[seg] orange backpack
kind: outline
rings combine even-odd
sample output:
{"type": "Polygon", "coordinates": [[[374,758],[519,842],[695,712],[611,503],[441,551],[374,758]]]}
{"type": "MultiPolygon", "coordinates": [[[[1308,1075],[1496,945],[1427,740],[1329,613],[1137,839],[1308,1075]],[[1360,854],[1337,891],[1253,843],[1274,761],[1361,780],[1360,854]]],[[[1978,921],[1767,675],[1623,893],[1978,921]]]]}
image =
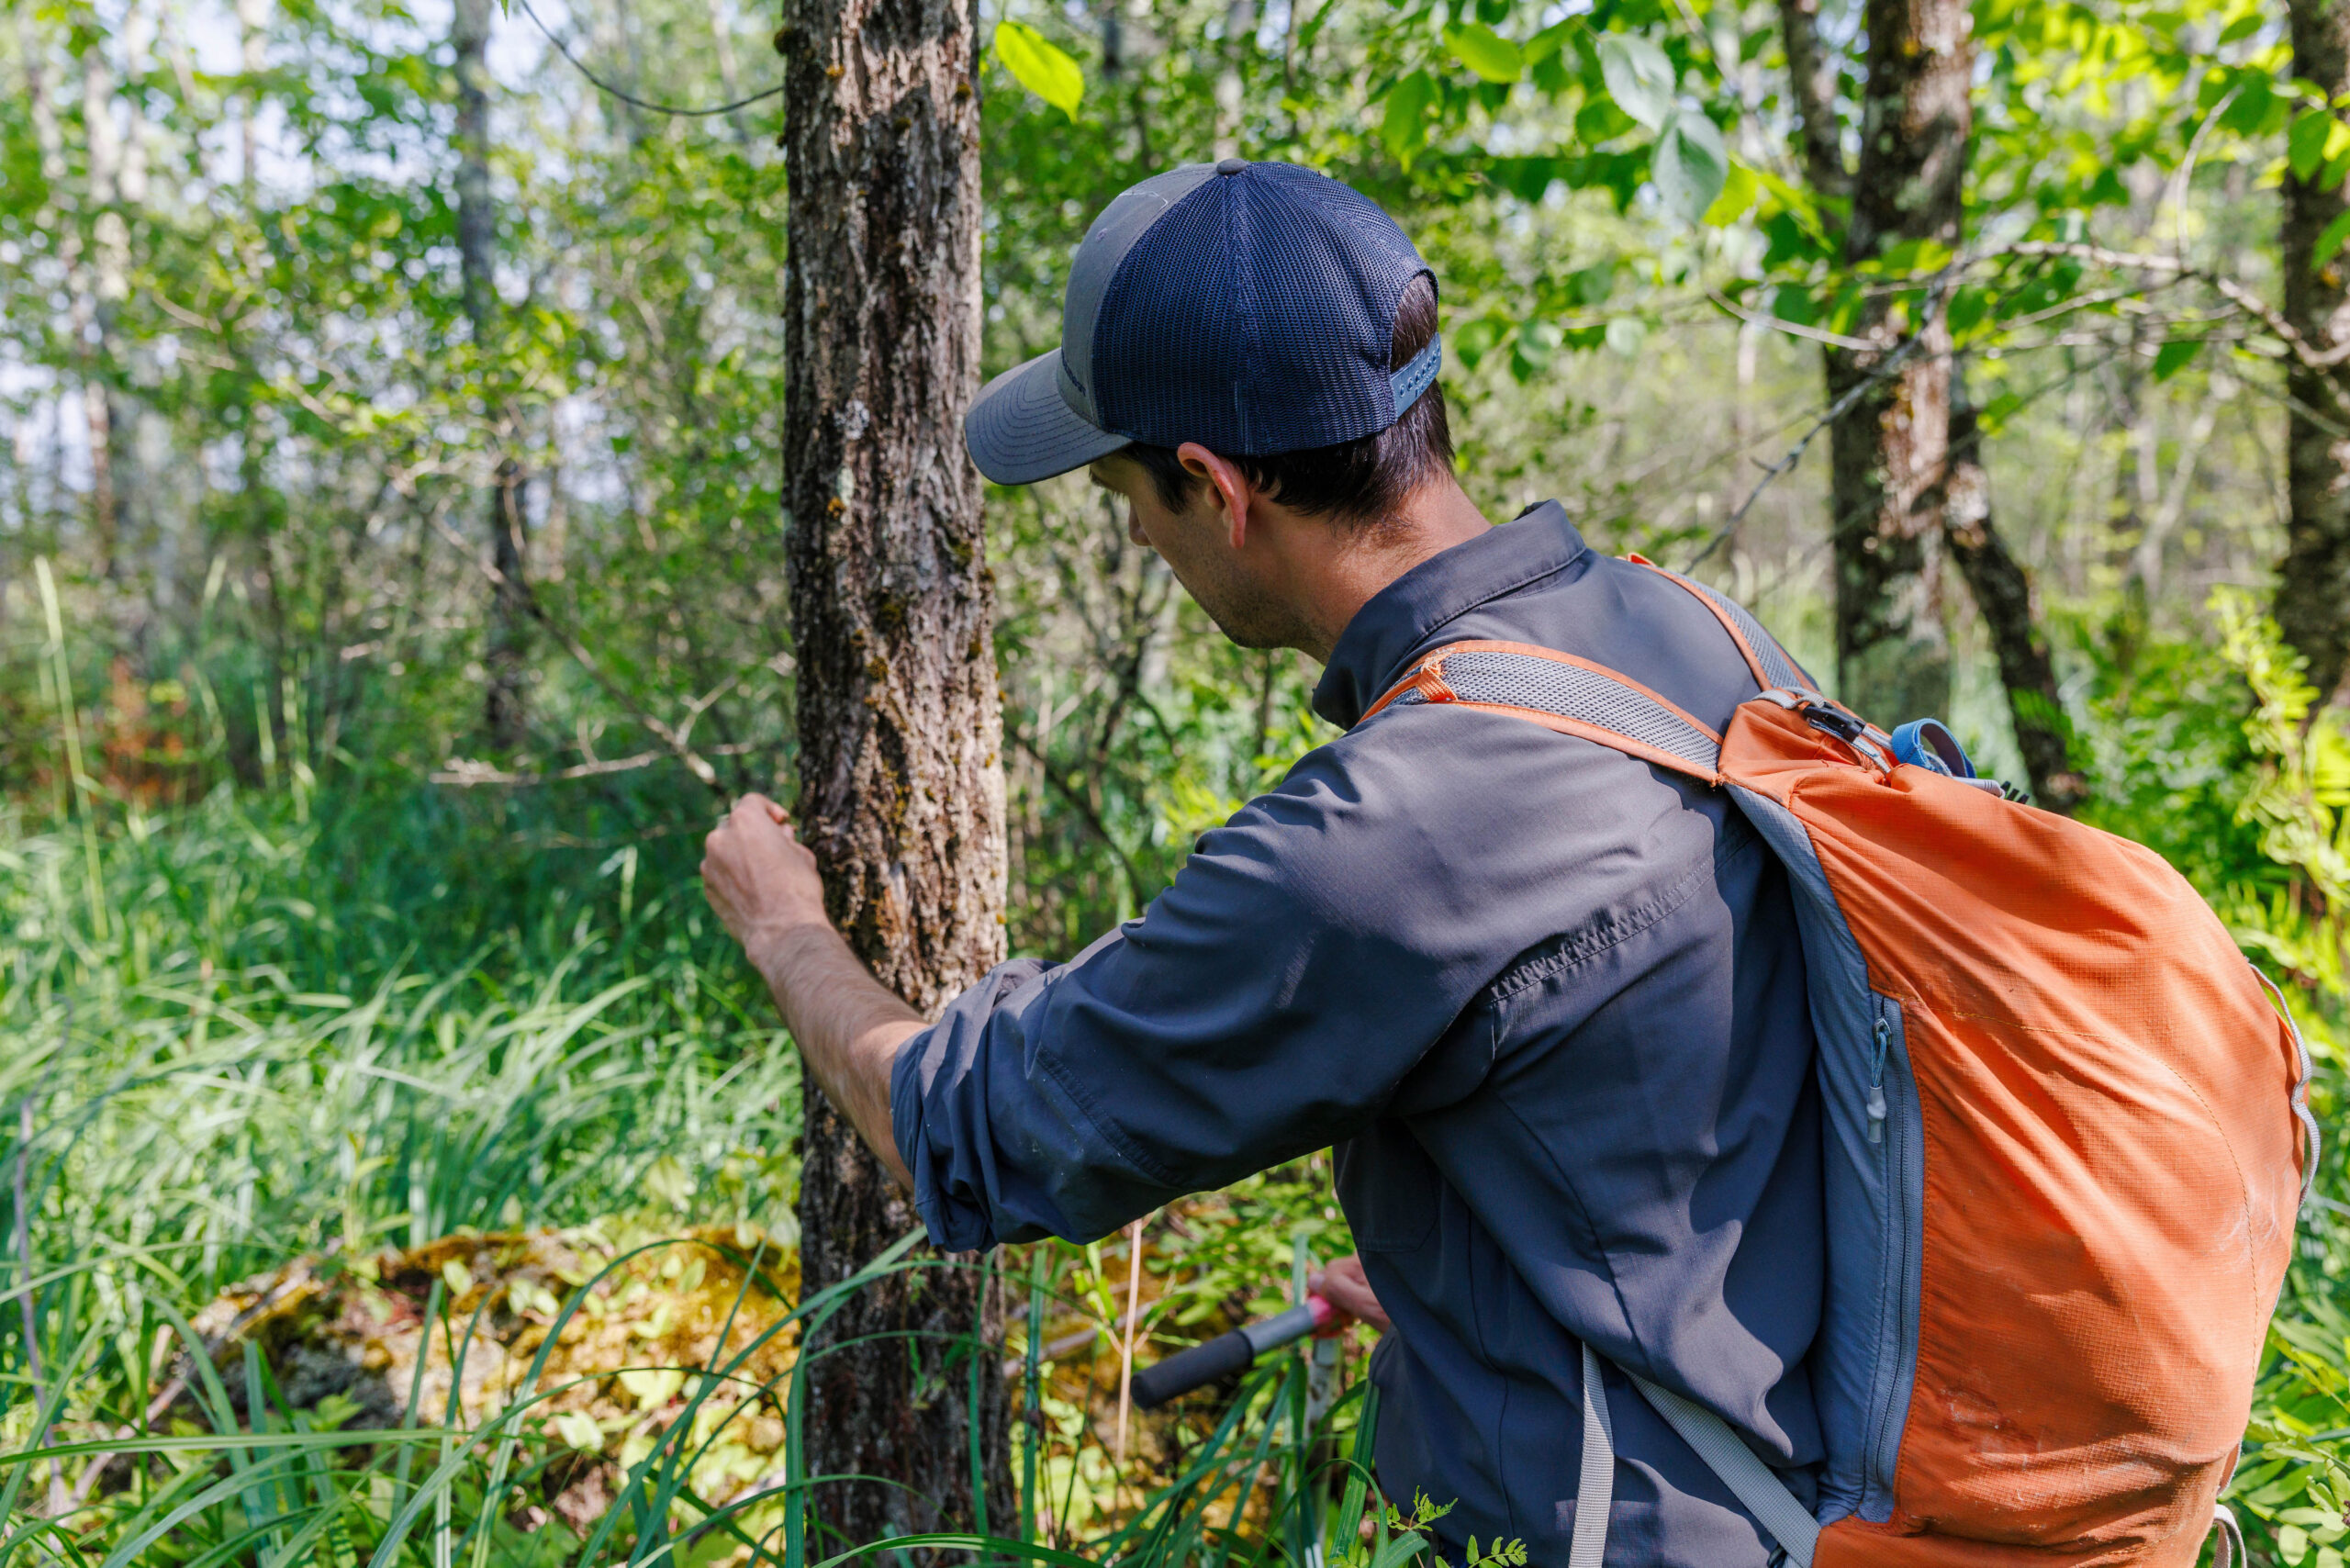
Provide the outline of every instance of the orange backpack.
{"type": "MultiPolygon", "coordinates": [[[[1697,596],[1720,621],[1762,687],[1720,734],[1625,676],[1565,654],[1510,642],[1460,642],[1426,655],[1379,703],[1464,703],[1581,736],[1727,790],[1788,871],[1806,957],[1824,1119],[1829,1283],[1810,1369],[1828,1451],[1816,1509],[1807,1509],[1711,1410],[1635,1374],[1637,1384],[1801,1568],[1950,1568],[1995,1563],[2192,1565],[2216,1521],[2229,1560],[2234,1524],[2216,1497],[2232,1471],[2319,1138],[2305,1101],[2309,1060],[2282,1005],[2186,880],[2148,848],[2004,797],[1998,786],[1897,758],[1891,738],[1828,699],[1743,609],[1698,584],[1640,561],[1697,596]]],[[[1586,1349],[1583,1481],[1570,1568],[1598,1568],[1612,1484],[1612,1445],[1595,1357],[1586,1349]]]]}

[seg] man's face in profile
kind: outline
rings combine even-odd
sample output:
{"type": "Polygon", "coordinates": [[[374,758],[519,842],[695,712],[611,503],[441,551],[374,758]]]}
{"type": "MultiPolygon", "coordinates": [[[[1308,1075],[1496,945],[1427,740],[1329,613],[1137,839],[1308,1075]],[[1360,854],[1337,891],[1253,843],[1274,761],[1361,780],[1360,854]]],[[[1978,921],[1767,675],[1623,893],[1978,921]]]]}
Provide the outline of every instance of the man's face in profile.
{"type": "Polygon", "coordinates": [[[1148,470],[1130,458],[1113,454],[1088,465],[1091,482],[1125,503],[1127,535],[1134,543],[1152,549],[1166,562],[1180,582],[1230,640],[1243,648],[1264,649],[1299,646],[1304,617],[1266,582],[1258,564],[1263,551],[1234,550],[1231,521],[1223,495],[1214,484],[1196,476],[1186,504],[1179,510],[1168,507],[1148,470]]]}

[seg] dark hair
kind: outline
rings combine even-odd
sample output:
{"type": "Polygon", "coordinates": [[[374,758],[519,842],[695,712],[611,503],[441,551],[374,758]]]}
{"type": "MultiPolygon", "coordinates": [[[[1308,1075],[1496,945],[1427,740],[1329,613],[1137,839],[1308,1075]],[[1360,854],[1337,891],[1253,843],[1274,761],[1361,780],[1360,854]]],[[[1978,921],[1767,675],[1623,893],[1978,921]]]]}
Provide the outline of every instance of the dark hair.
{"type": "MultiPolygon", "coordinates": [[[[1394,423],[1379,432],[1333,445],[1260,457],[1233,456],[1228,459],[1256,487],[1288,508],[1358,529],[1376,524],[1422,485],[1450,468],[1454,457],[1441,385],[1433,383],[1394,423]]],[[[1431,278],[1424,273],[1413,280],[1400,298],[1391,343],[1390,370],[1401,369],[1435,337],[1438,326],[1437,293],[1431,278]]],[[[1172,449],[1134,442],[1119,452],[1146,469],[1163,505],[1178,511],[1188,506],[1203,480],[1183,467],[1172,449]]]]}

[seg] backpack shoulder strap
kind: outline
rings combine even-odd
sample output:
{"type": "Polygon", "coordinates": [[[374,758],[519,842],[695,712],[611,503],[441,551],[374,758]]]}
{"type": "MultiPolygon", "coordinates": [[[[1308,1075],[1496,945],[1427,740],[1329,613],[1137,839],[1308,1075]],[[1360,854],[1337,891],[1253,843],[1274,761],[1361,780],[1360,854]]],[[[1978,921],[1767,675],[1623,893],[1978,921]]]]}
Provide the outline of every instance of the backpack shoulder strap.
{"type": "Polygon", "coordinates": [[[1718,783],[1721,734],[1640,683],[1591,661],[1536,645],[1501,641],[1465,641],[1442,646],[1423,657],[1364,714],[1363,722],[1390,707],[1445,702],[1515,716],[1562,734],[1576,735],[1710,784],[1718,783]]]}
{"type": "Polygon", "coordinates": [[[1817,695],[1820,688],[1746,609],[1705,585],[1663,567],[1634,553],[1625,558],[1684,588],[1713,612],[1737,646],[1759,685],[1765,690],[1783,689],[1817,695]]]}
{"type": "MultiPolygon", "coordinates": [[[[1781,1479],[1712,1411],[1627,1371],[1625,1376],[1768,1533],[1780,1551],[1773,1559],[1798,1568],[1812,1568],[1821,1530],[1811,1513],[1781,1479]]],[[[1600,1568],[1603,1559],[1614,1462],[1612,1426],[1596,1358],[1587,1343],[1583,1349],[1583,1452],[1569,1568],[1600,1568]]]]}

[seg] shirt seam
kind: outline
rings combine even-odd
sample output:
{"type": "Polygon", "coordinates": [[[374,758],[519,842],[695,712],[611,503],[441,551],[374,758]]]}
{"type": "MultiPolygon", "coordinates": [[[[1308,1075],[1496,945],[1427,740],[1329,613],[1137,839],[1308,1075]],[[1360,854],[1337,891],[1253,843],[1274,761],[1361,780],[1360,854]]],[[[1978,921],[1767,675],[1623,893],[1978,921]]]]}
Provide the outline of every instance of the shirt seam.
{"type": "Polygon", "coordinates": [[[1687,902],[1707,873],[1718,873],[1735,858],[1761,842],[1750,830],[1738,845],[1726,852],[1721,846],[1689,863],[1676,882],[1649,902],[1626,913],[1620,920],[1610,915],[1553,939],[1561,943],[1541,957],[1510,968],[1487,987],[1484,996],[1494,1003],[1503,1003],[1546,980],[1585,962],[1655,926],[1687,902]]]}

